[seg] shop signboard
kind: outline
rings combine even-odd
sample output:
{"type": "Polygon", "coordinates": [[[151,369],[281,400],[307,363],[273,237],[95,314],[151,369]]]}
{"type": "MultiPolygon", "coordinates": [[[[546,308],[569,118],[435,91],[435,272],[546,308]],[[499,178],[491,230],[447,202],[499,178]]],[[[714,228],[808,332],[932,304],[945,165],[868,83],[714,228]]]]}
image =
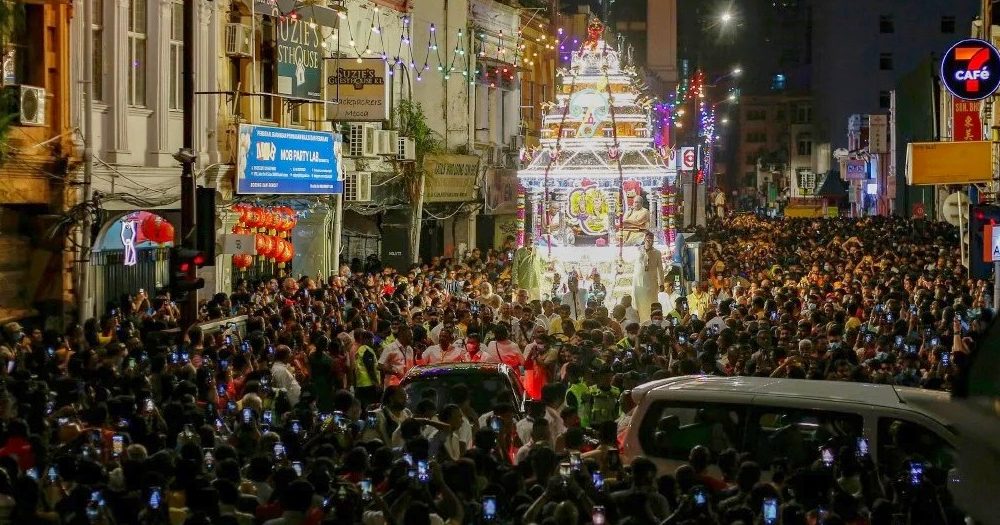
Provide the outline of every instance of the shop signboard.
{"type": "Polygon", "coordinates": [[[340,174],[342,153],[340,135],[330,132],[326,132],[241,124],[239,130],[238,153],[236,171],[236,191],[240,194],[337,194],[343,192],[343,183],[340,174]]]}
{"type": "Polygon", "coordinates": [[[381,59],[363,59],[360,63],[353,61],[330,61],[325,84],[327,105],[327,120],[358,122],[371,121],[383,121],[389,119],[387,99],[391,79],[388,75],[388,64],[381,59]]]}
{"type": "Polygon", "coordinates": [[[955,97],[966,100],[980,100],[991,96],[1000,86],[1000,52],[990,43],[982,39],[968,38],[955,43],[944,55],[941,62],[941,79],[947,90],[955,97]]]}
{"type": "Polygon", "coordinates": [[[981,103],[977,101],[970,101],[953,98],[953,141],[979,141],[983,140],[983,126],[980,111],[981,103]]]}
{"type": "Polygon", "coordinates": [[[314,20],[301,17],[281,17],[276,20],[275,27],[276,40],[275,53],[276,75],[277,79],[276,94],[291,98],[319,101],[323,99],[323,84],[324,58],[322,44],[324,27],[317,24],[314,20]]]}
{"type": "Polygon", "coordinates": [[[865,160],[857,159],[849,159],[845,161],[844,180],[863,180],[867,178],[867,163],[865,160]]]}
{"type": "Polygon", "coordinates": [[[478,156],[447,154],[426,155],[424,159],[424,167],[427,178],[425,186],[424,203],[463,202],[475,201],[480,158],[478,156]]]}
{"type": "Polygon", "coordinates": [[[888,119],[887,115],[876,115],[872,114],[869,119],[869,152],[879,154],[888,153],[888,119]]]}

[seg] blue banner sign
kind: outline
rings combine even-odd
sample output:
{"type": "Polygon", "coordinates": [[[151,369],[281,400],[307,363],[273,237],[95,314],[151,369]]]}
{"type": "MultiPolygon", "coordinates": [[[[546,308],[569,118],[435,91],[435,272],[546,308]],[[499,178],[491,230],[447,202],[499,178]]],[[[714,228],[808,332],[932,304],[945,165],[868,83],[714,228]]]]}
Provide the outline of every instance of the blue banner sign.
{"type": "Polygon", "coordinates": [[[236,170],[236,191],[240,194],[337,194],[343,192],[343,184],[340,175],[342,152],[342,140],[338,133],[241,124],[239,130],[239,149],[236,170]]]}

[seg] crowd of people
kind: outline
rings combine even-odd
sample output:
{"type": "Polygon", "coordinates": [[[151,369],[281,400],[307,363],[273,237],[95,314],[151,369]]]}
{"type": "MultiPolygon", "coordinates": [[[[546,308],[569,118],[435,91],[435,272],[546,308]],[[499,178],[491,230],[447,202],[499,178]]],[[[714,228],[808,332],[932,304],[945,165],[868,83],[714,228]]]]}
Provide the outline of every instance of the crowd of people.
{"type": "Polygon", "coordinates": [[[511,286],[512,248],[468,253],[461,261],[438,257],[407,270],[346,264],[333,276],[240,281],[231,294],[218,293],[201,305],[202,321],[221,321],[219,329],[189,328],[179,340],[168,330],[177,326],[179,309],[165,292],[139,293],[110,306],[105,316],[56,332],[5,324],[0,356],[5,362],[0,398],[0,523],[237,525],[487,523],[702,523],[827,524],[958,523],[963,515],[951,506],[942,475],[929,473],[921,484],[899,482],[901,472],[881,472],[869,458],[844,453],[828,464],[757,464],[733,448],[716,453],[700,445],[691,448],[688,463],[668,473],[644,457],[622,462],[618,443],[634,409],[630,389],[652,379],[691,374],[767,376],[836,381],[863,381],[948,390],[975,350],[977,337],[993,319],[985,283],[968,280],[959,260],[957,232],[949,225],[896,218],[791,220],[742,215],[718,219],[702,232],[703,281],[688,283],[670,270],[649,318],[641,320],[629,297],[613,297],[599,281],[583,310],[563,303],[558,283],[537,300],[511,286]],[[469,400],[478,384],[457,385],[433,398],[412,399],[400,384],[410,368],[450,362],[502,362],[518,373],[531,399],[522,408],[505,396],[480,413],[469,400]],[[246,316],[245,326],[225,322],[232,316],[246,316]]]}

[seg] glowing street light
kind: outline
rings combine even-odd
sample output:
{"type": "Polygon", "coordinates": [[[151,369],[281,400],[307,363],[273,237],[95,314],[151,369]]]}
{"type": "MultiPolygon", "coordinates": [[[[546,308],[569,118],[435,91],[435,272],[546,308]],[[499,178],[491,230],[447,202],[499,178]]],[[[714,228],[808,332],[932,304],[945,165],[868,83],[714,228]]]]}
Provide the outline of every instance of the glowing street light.
{"type": "Polygon", "coordinates": [[[741,68],[737,66],[737,67],[734,68],[731,73],[733,76],[737,76],[741,75],[743,71],[742,68],[741,68]]]}
{"type": "Polygon", "coordinates": [[[733,19],[733,14],[729,11],[724,11],[719,17],[720,22],[724,25],[728,25],[733,19]]]}

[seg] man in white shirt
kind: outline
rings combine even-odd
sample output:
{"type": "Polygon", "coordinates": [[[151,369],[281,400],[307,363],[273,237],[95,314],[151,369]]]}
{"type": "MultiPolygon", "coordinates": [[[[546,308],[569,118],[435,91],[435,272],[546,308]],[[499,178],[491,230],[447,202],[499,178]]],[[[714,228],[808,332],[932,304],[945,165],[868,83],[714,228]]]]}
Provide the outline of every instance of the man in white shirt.
{"type": "Polygon", "coordinates": [[[669,314],[673,309],[677,298],[680,297],[680,293],[675,289],[673,278],[669,276],[664,279],[663,289],[664,290],[658,293],[658,301],[664,310],[663,314],[669,314]]]}
{"type": "Polygon", "coordinates": [[[639,323],[639,315],[638,310],[635,309],[632,304],[632,297],[629,295],[624,295],[621,300],[620,304],[624,307],[625,311],[625,321],[639,323]]]}
{"type": "Polygon", "coordinates": [[[456,359],[461,355],[460,349],[454,346],[454,332],[450,329],[442,329],[439,335],[439,344],[434,345],[429,347],[423,352],[421,360],[423,364],[436,364],[444,362],[451,362],[456,359]]]}
{"type": "Polygon", "coordinates": [[[287,363],[290,358],[291,351],[289,347],[285,345],[278,345],[275,349],[275,361],[272,366],[271,371],[271,383],[274,388],[278,389],[282,389],[286,391],[289,401],[293,407],[298,403],[301,392],[301,387],[287,363]]]}
{"type": "Polygon", "coordinates": [[[394,340],[383,348],[379,361],[379,367],[385,375],[385,383],[389,385],[399,384],[406,372],[415,365],[415,357],[413,349],[410,345],[412,341],[412,333],[408,326],[401,326],[398,331],[394,340]]]}

